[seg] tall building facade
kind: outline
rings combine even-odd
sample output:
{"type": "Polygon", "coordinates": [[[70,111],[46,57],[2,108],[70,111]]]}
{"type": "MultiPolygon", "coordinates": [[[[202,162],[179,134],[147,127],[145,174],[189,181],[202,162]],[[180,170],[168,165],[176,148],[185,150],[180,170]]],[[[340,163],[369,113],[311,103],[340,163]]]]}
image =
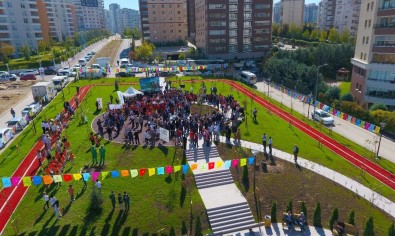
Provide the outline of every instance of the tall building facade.
{"type": "Polygon", "coordinates": [[[110,10],[106,9],[104,9],[105,23],[105,27],[109,32],[114,33],[115,33],[112,28],[111,22],[112,24],[110,17],[111,19],[111,14],[110,10]]]}
{"type": "Polygon", "coordinates": [[[281,24],[284,24],[289,25],[293,24],[300,27],[304,25],[304,0],[281,0],[281,15],[280,20],[281,24]]]}
{"type": "Polygon", "coordinates": [[[273,15],[272,19],[273,23],[280,24],[281,22],[280,23],[281,17],[281,2],[278,2],[273,5],[273,15]]]}
{"type": "Polygon", "coordinates": [[[383,0],[362,0],[358,31],[356,43],[355,54],[351,61],[353,65],[351,88],[351,92],[356,102],[366,108],[370,107],[373,103],[382,103],[388,106],[391,110],[395,110],[395,16],[395,5],[393,1],[383,0]]]}
{"type": "Polygon", "coordinates": [[[310,3],[310,4],[305,5],[304,10],[304,23],[315,24],[317,24],[318,16],[318,5],[314,3],[310,3]]]}
{"type": "Polygon", "coordinates": [[[334,23],[336,6],[336,0],[323,0],[319,3],[318,22],[318,28],[321,30],[328,30],[334,27],[334,23]]]}
{"type": "Polygon", "coordinates": [[[109,5],[110,17],[108,20],[109,20],[111,26],[110,27],[110,32],[115,33],[119,33],[118,23],[118,19],[117,15],[120,8],[120,5],[115,3],[113,3],[109,5]]]}
{"type": "Polygon", "coordinates": [[[189,40],[195,42],[196,25],[195,12],[195,0],[187,0],[187,14],[188,20],[187,18],[188,26],[188,36],[189,40]]]}
{"type": "Polygon", "coordinates": [[[123,29],[132,28],[130,29],[136,28],[140,28],[140,16],[139,11],[132,9],[122,8],[124,9],[119,9],[118,12],[117,17],[118,15],[117,23],[118,33],[121,33],[125,30],[123,29]]]}
{"type": "Polygon", "coordinates": [[[85,31],[95,29],[104,29],[106,24],[104,17],[105,14],[104,9],[104,4],[103,0],[73,0],[76,12],[76,16],[78,28],[79,31],[85,31]]]}
{"type": "Polygon", "coordinates": [[[72,0],[46,0],[44,1],[49,30],[48,28],[50,38],[54,41],[62,42],[66,40],[66,38],[74,36],[77,31],[77,22],[75,8],[73,4],[72,0]]]}
{"type": "Polygon", "coordinates": [[[196,0],[195,5],[196,31],[196,46],[202,50],[209,58],[233,59],[261,57],[267,52],[271,44],[272,0],[196,0]]]}
{"type": "Polygon", "coordinates": [[[139,0],[140,13],[142,34],[144,39],[149,40],[154,43],[163,43],[174,42],[180,40],[186,40],[188,37],[187,8],[187,0],[164,0],[160,1],[152,0],[139,0]]]}

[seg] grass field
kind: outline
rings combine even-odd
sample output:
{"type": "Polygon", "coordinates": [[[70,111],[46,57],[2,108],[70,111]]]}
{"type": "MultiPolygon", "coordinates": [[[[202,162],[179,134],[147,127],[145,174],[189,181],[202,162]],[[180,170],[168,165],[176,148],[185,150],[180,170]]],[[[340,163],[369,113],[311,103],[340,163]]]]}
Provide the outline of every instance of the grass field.
{"type": "Polygon", "coordinates": [[[113,40],[105,46],[98,52],[96,52],[96,53],[92,59],[87,63],[87,66],[91,66],[92,64],[96,63],[96,58],[107,57],[111,58],[113,60],[111,61],[109,66],[112,66],[116,57],[116,55],[121,44],[122,44],[122,40],[113,40]]]}
{"type": "Polygon", "coordinates": [[[348,82],[345,81],[341,82],[339,86],[340,90],[340,96],[341,96],[350,92],[351,84],[351,82],[348,82]]]}

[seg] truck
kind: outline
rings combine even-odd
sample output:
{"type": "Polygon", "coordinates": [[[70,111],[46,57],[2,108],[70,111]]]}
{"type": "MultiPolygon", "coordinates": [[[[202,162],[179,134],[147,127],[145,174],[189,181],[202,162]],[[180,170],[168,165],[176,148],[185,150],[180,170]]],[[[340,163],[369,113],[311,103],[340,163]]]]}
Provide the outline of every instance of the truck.
{"type": "Polygon", "coordinates": [[[110,58],[108,57],[99,57],[101,58],[96,58],[96,64],[98,64],[102,67],[108,68],[106,67],[110,66],[110,58]]]}
{"type": "Polygon", "coordinates": [[[42,101],[45,103],[47,103],[52,100],[55,96],[57,92],[54,84],[51,80],[50,82],[40,82],[35,84],[31,87],[32,89],[32,94],[35,101],[38,102],[42,101]]]}

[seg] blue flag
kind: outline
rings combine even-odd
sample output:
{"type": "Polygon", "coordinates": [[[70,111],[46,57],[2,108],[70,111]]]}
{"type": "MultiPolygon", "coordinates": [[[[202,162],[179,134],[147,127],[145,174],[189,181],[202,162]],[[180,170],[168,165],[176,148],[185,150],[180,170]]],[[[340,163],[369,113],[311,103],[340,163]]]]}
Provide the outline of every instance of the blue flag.
{"type": "Polygon", "coordinates": [[[89,180],[91,175],[89,174],[91,173],[82,173],[82,174],[84,181],[88,181],[89,180]]]}
{"type": "Polygon", "coordinates": [[[157,170],[157,175],[164,175],[164,167],[158,167],[157,170]]]}
{"type": "Polygon", "coordinates": [[[231,160],[226,160],[225,163],[225,169],[229,169],[231,166],[231,160]]]}
{"type": "Polygon", "coordinates": [[[254,163],[255,157],[249,157],[248,159],[248,163],[249,165],[253,165],[254,163]]]}
{"type": "Polygon", "coordinates": [[[42,179],[41,176],[34,176],[33,179],[33,184],[36,186],[40,185],[42,183],[42,179]]]}
{"type": "Polygon", "coordinates": [[[3,176],[2,181],[3,188],[7,188],[12,186],[11,179],[8,177],[4,177],[3,176]]]}
{"type": "Polygon", "coordinates": [[[182,165],[182,170],[185,175],[188,171],[189,166],[186,164],[184,165],[182,165]]]}
{"type": "Polygon", "coordinates": [[[111,171],[111,174],[112,178],[116,178],[120,177],[120,175],[119,171],[111,171]]]}

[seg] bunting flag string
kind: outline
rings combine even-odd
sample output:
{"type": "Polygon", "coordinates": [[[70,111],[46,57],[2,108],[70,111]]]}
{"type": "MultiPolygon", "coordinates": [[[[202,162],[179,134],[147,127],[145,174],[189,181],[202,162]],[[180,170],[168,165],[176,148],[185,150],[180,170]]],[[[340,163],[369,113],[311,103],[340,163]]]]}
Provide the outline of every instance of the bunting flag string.
{"type": "MultiPolygon", "coordinates": [[[[234,167],[240,166],[253,165],[255,161],[255,157],[249,157],[247,158],[235,159],[231,160],[211,162],[207,163],[196,163],[181,165],[150,168],[145,168],[125,170],[118,170],[98,172],[71,174],[56,175],[30,176],[16,177],[18,176],[10,177],[2,177],[2,182],[3,188],[7,188],[17,186],[22,183],[26,187],[33,186],[31,185],[37,186],[43,183],[48,186],[53,183],[68,182],[75,180],[76,181],[83,179],[88,182],[90,179],[95,183],[100,177],[103,181],[109,174],[112,178],[129,177],[134,178],[138,176],[143,177],[148,171],[148,176],[160,175],[176,173],[180,171],[185,175],[190,170],[209,171],[216,169],[228,169],[231,167],[236,168],[234,167]]],[[[372,129],[378,129],[373,125],[367,124],[372,129]]]]}

